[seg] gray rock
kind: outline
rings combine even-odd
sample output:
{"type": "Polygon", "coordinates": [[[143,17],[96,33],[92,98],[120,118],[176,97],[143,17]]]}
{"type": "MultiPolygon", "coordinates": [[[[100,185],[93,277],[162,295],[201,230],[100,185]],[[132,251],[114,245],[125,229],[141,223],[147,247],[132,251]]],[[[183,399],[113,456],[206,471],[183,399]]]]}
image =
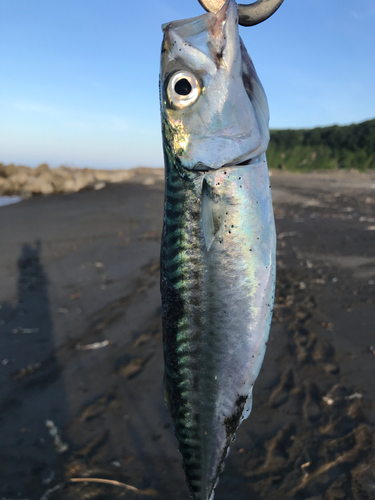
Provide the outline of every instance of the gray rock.
{"type": "Polygon", "coordinates": [[[35,195],[47,195],[57,193],[63,194],[76,192],[87,189],[93,189],[97,190],[102,189],[109,183],[118,183],[127,182],[132,179],[137,182],[143,183],[150,186],[163,177],[163,169],[155,169],[138,167],[130,170],[96,170],[87,168],[81,169],[62,166],[52,169],[46,164],[41,164],[36,168],[32,168],[24,166],[16,166],[13,164],[5,165],[0,163],[0,195],[20,195],[25,198],[35,195]]]}

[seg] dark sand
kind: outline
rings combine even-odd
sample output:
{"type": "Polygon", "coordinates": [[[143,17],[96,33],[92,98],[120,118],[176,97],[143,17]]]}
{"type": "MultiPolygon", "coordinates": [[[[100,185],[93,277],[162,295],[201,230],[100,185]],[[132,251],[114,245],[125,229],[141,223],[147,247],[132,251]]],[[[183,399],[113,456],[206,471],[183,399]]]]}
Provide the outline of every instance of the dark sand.
{"type": "MultiPolygon", "coordinates": [[[[161,388],[163,371],[158,263],[163,204],[163,182],[146,185],[134,182],[70,195],[33,198],[18,204],[0,208],[0,445],[0,499],[65,500],[136,498],[137,494],[118,487],[92,483],[70,483],[70,478],[105,478],[127,483],[167,500],[188,499],[188,493],[170,419],[163,401],[161,388]],[[108,340],[110,344],[96,350],[76,349],[80,346],[108,340]],[[45,423],[49,420],[58,427],[61,439],[51,437],[45,423]]],[[[290,498],[298,500],[362,500],[375,499],[375,176],[350,173],[323,175],[273,174],[272,179],[278,235],[278,273],[275,309],[266,358],[255,388],[253,412],[237,433],[214,500],[274,500],[290,498]]]]}

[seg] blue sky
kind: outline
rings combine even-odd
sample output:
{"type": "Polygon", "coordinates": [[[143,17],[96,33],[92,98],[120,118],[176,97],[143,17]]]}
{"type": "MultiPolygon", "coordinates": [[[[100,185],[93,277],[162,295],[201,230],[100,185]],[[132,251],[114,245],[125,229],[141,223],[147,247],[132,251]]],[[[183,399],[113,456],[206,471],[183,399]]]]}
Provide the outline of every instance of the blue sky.
{"type": "MultiPolygon", "coordinates": [[[[0,0],[0,162],[23,164],[34,166],[46,161],[52,166],[62,165],[101,168],[127,168],[137,166],[162,166],[158,94],[158,79],[162,23],[204,13],[197,0],[141,0],[0,0]]],[[[241,28],[241,34],[268,96],[272,128],[294,128],[358,122],[375,117],[375,0],[285,0],[278,12],[266,22],[251,28],[241,28]]]]}

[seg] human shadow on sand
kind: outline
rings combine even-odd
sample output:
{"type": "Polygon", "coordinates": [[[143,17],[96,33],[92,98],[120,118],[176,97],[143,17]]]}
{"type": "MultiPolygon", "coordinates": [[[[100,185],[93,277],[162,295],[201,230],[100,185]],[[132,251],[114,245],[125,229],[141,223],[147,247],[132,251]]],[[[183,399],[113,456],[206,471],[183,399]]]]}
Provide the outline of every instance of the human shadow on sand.
{"type": "Polygon", "coordinates": [[[57,449],[56,442],[49,432],[53,422],[60,429],[66,421],[66,397],[64,387],[59,376],[59,367],[56,358],[48,288],[49,282],[41,262],[42,244],[39,240],[34,245],[27,243],[23,245],[21,253],[17,261],[17,300],[14,306],[8,302],[2,302],[0,310],[0,343],[1,361],[0,392],[0,440],[1,444],[0,459],[0,494],[9,497],[22,495],[31,499],[40,497],[39,492],[43,491],[54,473],[51,472],[60,456],[57,449]],[[18,479],[23,476],[22,485],[18,479]]]}

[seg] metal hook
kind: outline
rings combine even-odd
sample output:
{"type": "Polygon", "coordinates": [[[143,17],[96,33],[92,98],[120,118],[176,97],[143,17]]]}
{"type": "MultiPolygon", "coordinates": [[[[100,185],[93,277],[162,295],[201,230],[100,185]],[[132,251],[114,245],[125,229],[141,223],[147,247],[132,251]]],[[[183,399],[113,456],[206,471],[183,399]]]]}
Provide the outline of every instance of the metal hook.
{"type": "MultiPolygon", "coordinates": [[[[255,2],[247,5],[245,4],[238,4],[239,24],[243,26],[253,26],[264,21],[277,11],[276,10],[280,7],[284,0],[258,0],[255,2]]],[[[226,2],[226,0],[198,0],[204,9],[209,12],[218,12],[226,2]]]]}

